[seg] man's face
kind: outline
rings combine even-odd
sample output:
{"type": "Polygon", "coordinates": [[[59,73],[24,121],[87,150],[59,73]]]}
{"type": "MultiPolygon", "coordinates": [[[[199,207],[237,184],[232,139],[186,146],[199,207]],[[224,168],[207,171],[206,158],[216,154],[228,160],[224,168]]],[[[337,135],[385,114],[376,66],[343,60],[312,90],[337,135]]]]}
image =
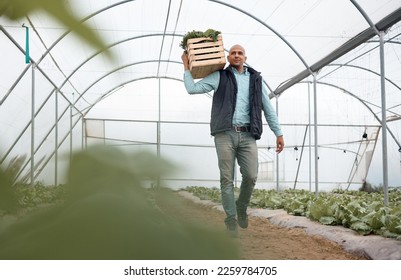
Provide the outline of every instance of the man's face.
{"type": "Polygon", "coordinates": [[[228,62],[233,66],[236,67],[242,66],[245,62],[246,61],[245,50],[240,46],[236,45],[231,48],[227,57],[228,62]]]}

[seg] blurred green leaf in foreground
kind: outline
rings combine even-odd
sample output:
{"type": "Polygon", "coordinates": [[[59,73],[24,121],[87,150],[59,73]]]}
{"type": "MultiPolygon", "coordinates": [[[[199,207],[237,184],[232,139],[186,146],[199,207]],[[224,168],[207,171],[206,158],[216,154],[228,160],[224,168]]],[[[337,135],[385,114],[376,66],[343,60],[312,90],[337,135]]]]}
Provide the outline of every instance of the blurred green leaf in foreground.
{"type": "Polygon", "coordinates": [[[147,153],[129,155],[116,148],[99,146],[89,148],[74,155],[68,174],[65,196],[62,203],[29,213],[0,232],[0,259],[106,259],[144,259],[238,259],[238,253],[235,241],[229,238],[223,230],[214,230],[199,224],[175,218],[162,211],[158,204],[177,205],[177,198],[172,191],[161,188],[147,188],[143,186],[145,182],[167,172],[172,172],[170,164],[162,161],[147,153]]]}
{"type": "MultiPolygon", "coordinates": [[[[0,16],[5,16],[10,19],[13,20],[19,19],[32,13],[40,10],[45,12],[60,22],[90,44],[99,50],[103,51],[107,51],[105,44],[88,26],[83,23],[67,8],[64,0],[0,0],[0,16]]],[[[110,55],[110,53],[106,52],[106,54],[110,55]]]]}

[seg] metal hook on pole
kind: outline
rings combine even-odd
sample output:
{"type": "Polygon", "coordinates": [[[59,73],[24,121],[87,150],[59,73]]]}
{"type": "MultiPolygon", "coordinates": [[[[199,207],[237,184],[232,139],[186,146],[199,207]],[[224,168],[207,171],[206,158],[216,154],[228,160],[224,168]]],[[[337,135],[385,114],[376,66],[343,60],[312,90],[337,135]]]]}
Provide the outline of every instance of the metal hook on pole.
{"type": "Polygon", "coordinates": [[[23,22],[22,27],[26,29],[26,40],[25,57],[25,63],[28,64],[30,63],[30,59],[29,44],[29,27],[25,25],[25,22],[24,24],[23,22]]]}

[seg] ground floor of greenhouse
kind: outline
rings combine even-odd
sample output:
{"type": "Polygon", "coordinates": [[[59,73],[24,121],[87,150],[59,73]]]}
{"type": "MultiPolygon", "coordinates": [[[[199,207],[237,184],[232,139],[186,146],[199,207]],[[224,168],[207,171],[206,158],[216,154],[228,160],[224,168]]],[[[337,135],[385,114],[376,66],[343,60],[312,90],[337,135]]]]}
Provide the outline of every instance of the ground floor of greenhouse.
{"type": "MultiPolygon", "coordinates": [[[[379,236],[362,236],[351,230],[341,227],[325,226],[302,217],[290,216],[283,210],[249,209],[249,228],[240,230],[237,240],[242,259],[251,260],[362,260],[375,259],[379,260],[392,259],[401,259],[401,241],[379,236]]],[[[223,222],[225,215],[221,205],[208,201],[203,201],[187,192],[178,192],[180,199],[186,206],[187,211],[178,215],[185,215],[190,219],[201,221],[221,230],[226,230],[223,222]]]]}

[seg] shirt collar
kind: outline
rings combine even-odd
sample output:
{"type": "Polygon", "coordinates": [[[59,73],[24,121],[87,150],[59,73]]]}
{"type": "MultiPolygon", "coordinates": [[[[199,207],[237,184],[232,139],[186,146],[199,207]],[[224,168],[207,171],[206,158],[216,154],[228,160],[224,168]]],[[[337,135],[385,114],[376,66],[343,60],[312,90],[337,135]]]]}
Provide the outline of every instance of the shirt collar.
{"type": "Polygon", "coordinates": [[[231,66],[229,66],[229,67],[233,73],[240,75],[242,74],[247,75],[249,75],[248,67],[244,65],[244,71],[241,73],[238,72],[237,69],[231,66]]]}

